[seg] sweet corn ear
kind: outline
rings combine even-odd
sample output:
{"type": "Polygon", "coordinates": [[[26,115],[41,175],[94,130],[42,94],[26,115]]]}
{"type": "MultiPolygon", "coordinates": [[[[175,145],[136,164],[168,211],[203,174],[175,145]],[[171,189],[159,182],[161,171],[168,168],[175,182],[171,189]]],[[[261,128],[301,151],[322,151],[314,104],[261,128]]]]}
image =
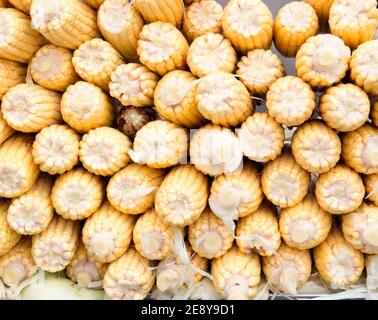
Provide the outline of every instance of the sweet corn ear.
{"type": "Polygon", "coordinates": [[[155,199],[155,209],[159,216],[167,223],[172,225],[181,227],[192,224],[196,220],[197,220],[206,207],[208,196],[208,181],[206,176],[200,172],[196,170],[194,166],[190,165],[181,165],[174,168],[170,171],[157,191],[155,199]]]}
{"type": "Polygon", "coordinates": [[[327,239],[318,246],[314,248],[313,253],[315,266],[322,279],[334,289],[345,288],[357,282],[363,272],[364,266],[364,255],[358,250],[353,248],[344,238],[340,230],[336,228],[334,228],[329,235],[327,239]]]}
{"type": "Polygon", "coordinates": [[[196,93],[196,86],[198,82],[197,78],[193,76],[190,72],[178,70],[167,73],[161,80],[160,80],[156,88],[154,98],[154,104],[158,113],[166,119],[179,125],[188,127],[189,128],[196,128],[205,123],[205,119],[198,110],[195,97],[196,93]]]}
{"type": "Polygon", "coordinates": [[[16,132],[13,128],[10,127],[4,119],[1,112],[0,113],[0,145],[7,139],[11,136],[16,132]]]}
{"type": "Polygon", "coordinates": [[[323,209],[333,214],[342,214],[350,212],[357,209],[361,204],[365,195],[365,188],[362,179],[355,171],[344,165],[338,165],[326,173],[321,174],[317,179],[315,192],[318,203],[323,209]]]}
{"type": "Polygon", "coordinates": [[[83,1],[92,7],[92,8],[97,9],[100,7],[103,2],[105,2],[105,0],[85,0],[83,1]]]}
{"type": "Polygon", "coordinates": [[[36,182],[30,190],[18,198],[13,198],[9,208],[7,217],[10,227],[20,234],[29,235],[39,234],[47,228],[54,214],[54,210],[51,199],[51,192],[53,184],[52,178],[46,174],[41,174],[36,182]]]}
{"type": "Polygon", "coordinates": [[[301,0],[304,2],[308,3],[314,8],[321,23],[324,24],[328,23],[329,12],[333,2],[335,1],[333,0],[301,0]]]}
{"type": "Polygon", "coordinates": [[[0,58],[0,101],[5,93],[11,88],[25,81],[26,71],[26,67],[21,64],[20,63],[3,59],[0,58]]]}
{"type": "Polygon", "coordinates": [[[17,244],[21,238],[21,235],[17,233],[10,226],[7,220],[7,213],[10,205],[10,201],[8,200],[1,199],[0,202],[0,256],[3,256],[17,244]]]}
{"type": "Polygon", "coordinates": [[[378,206],[378,173],[374,174],[372,174],[364,176],[364,182],[366,190],[367,197],[366,198],[371,201],[377,206],[378,206]]]}
{"type": "Polygon", "coordinates": [[[79,0],[67,0],[63,1],[57,0],[34,0],[31,5],[30,14],[32,21],[33,28],[39,32],[53,44],[70,49],[77,49],[80,45],[86,41],[100,36],[96,21],[96,12],[86,4],[79,0]]]}
{"type": "Polygon", "coordinates": [[[8,2],[16,8],[22,11],[27,14],[31,13],[30,12],[30,9],[32,1],[33,0],[8,0],[8,2]]]}
{"type": "Polygon", "coordinates": [[[55,216],[46,229],[42,233],[32,236],[32,255],[37,266],[41,268],[42,270],[50,272],[57,272],[66,268],[72,260],[74,256],[78,243],[80,234],[80,224],[71,220],[66,220],[61,217],[55,216]]]}
{"type": "Polygon", "coordinates": [[[157,21],[166,22],[172,24],[176,26],[180,24],[181,21],[184,14],[184,4],[182,0],[135,0],[135,5],[136,9],[140,12],[146,22],[149,23],[157,21]]]}
{"type": "Polygon", "coordinates": [[[87,219],[82,231],[83,235],[83,241],[89,254],[94,257],[97,262],[108,263],[114,261],[123,255],[129,247],[132,238],[132,234],[135,223],[134,217],[122,213],[114,208],[106,201],[94,214],[87,219]]]}
{"type": "Polygon", "coordinates": [[[51,196],[53,205],[57,213],[66,219],[77,220],[81,220],[86,218],[93,214],[100,206],[103,199],[103,186],[100,177],[94,175],[81,168],[75,168],[61,175],[57,178],[53,187],[51,196]]]}
{"type": "Polygon", "coordinates": [[[106,94],[98,87],[92,84],[78,80],[74,85],[69,86],[62,97],[61,106],[61,111],[64,121],[71,127],[80,133],[86,133],[92,129],[104,126],[111,126],[114,118],[114,108],[106,94]]]}

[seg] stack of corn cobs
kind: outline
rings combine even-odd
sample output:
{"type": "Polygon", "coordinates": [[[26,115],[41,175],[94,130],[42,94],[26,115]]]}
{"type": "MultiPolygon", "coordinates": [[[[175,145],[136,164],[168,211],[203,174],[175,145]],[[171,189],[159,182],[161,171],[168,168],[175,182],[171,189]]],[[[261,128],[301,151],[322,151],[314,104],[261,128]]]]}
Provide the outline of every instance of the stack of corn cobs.
{"type": "Polygon", "coordinates": [[[230,0],[224,8],[214,0],[186,1],[178,0],[1,0],[0,6],[0,297],[12,299],[41,272],[57,273],[64,270],[69,278],[81,287],[102,288],[109,299],[263,299],[268,291],[295,296],[317,274],[327,289],[351,291],[362,286],[372,293],[378,288],[378,97],[378,40],[374,40],[378,24],[377,0],[311,0],[291,2],[282,7],[275,19],[262,0],[230,0]],[[295,57],[296,76],[287,76],[280,56],[270,50],[273,41],[282,56],[295,57]],[[265,112],[255,112],[258,103],[265,112]]]}

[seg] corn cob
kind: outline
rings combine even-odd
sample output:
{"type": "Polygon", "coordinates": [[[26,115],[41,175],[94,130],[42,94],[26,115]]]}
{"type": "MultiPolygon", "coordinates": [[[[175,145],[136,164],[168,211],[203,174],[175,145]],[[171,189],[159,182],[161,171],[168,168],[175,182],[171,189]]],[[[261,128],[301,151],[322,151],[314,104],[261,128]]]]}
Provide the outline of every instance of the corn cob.
{"type": "Polygon", "coordinates": [[[30,11],[30,15],[32,19],[33,28],[38,31],[53,44],[70,49],[77,49],[80,45],[86,41],[100,36],[96,21],[96,12],[80,0],[67,0],[63,1],[57,0],[33,0],[30,11]]]}
{"type": "Polygon", "coordinates": [[[332,215],[321,208],[317,202],[315,197],[308,195],[304,200],[295,206],[283,209],[280,215],[279,222],[279,227],[281,235],[286,244],[293,248],[302,249],[310,249],[318,245],[326,239],[332,227],[332,215]]]}
{"type": "Polygon", "coordinates": [[[0,57],[6,59],[23,63],[27,63],[31,59],[33,55],[45,42],[42,36],[36,31],[32,29],[30,17],[15,9],[11,8],[0,8],[0,25],[2,26],[1,30],[0,57]]]}
{"type": "Polygon", "coordinates": [[[378,75],[376,71],[377,66],[376,57],[376,53],[378,49],[378,38],[377,40],[369,41],[360,45],[357,49],[353,51],[352,57],[350,63],[350,68],[351,72],[350,75],[352,80],[356,84],[369,94],[374,95],[378,95],[378,75]]]}
{"type": "Polygon", "coordinates": [[[70,263],[67,267],[66,271],[68,276],[72,281],[77,283],[81,287],[87,287],[89,288],[96,284],[103,279],[108,266],[105,264],[96,261],[93,257],[89,255],[82,241],[80,239],[77,249],[73,258],[70,263]]]}
{"type": "Polygon", "coordinates": [[[10,6],[10,3],[9,5],[8,0],[0,0],[0,8],[6,8],[10,6]]]}
{"type": "Polygon", "coordinates": [[[297,53],[295,66],[298,76],[310,84],[313,88],[318,89],[325,88],[337,83],[344,77],[349,66],[351,51],[340,38],[330,34],[319,34],[319,35],[311,37],[302,45],[297,53]]]}
{"type": "Polygon", "coordinates": [[[195,2],[188,6],[186,9],[183,21],[183,31],[185,36],[190,43],[196,38],[204,34],[209,32],[216,33],[221,33],[222,25],[222,21],[223,9],[221,5],[214,0],[200,0],[202,1],[195,2]]]}
{"type": "Polygon", "coordinates": [[[371,112],[370,117],[373,123],[377,128],[378,126],[378,97],[374,99],[373,99],[371,108],[371,112]]]}
{"type": "Polygon", "coordinates": [[[210,207],[215,215],[222,219],[231,233],[234,234],[235,225],[233,220],[237,220],[239,217],[243,217],[257,210],[263,199],[263,194],[257,168],[247,162],[239,172],[232,174],[225,174],[217,176],[213,181],[210,192],[209,203],[210,207]]]}
{"type": "Polygon", "coordinates": [[[191,73],[186,71],[176,70],[168,73],[160,80],[156,88],[154,98],[154,104],[158,113],[166,119],[179,125],[188,127],[189,128],[196,128],[205,123],[205,119],[198,110],[195,97],[196,93],[196,85],[198,81],[191,73]]]}
{"type": "Polygon", "coordinates": [[[267,94],[266,106],[270,116],[280,123],[285,125],[288,127],[299,126],[310,118],[315,108],[315,94],[309,85],[300,78],[292,76],[287,76],[277,79],[270,87],[267,94]]]}
{"type": "Polygon", "coordinates": [[[129,62],[137,62],[138,60],[137,49],[139,36],[144,24],[142,17],[131,3],[127,0],[105,0],[99,9],[97,20],[100,31],[106,40],[129,62]]]}
{"type": "Polygon", "coordinates": [[[280,124],[266,113],[256,113],[251,116],[245,121],[237,132],[243,150],[243,154],[251,160],[259,162],[267,162],[276,158],[281,152],[284,145],[285,135],[284,130],[280,124]]]}
{"type": "Polygon", "coordinates": [[[11,88],[16,85],[25,81],[26,72],[26,68],[19,63],[3,59],[0,58],[0,101],[5,93],[11,88]]]}
{"type": "Polygon", "coordinates": [[[243,158],[242,149],[239,140],[231,130],[217,125],[209,124],[202,127],[192,135],[190,143],[190,159],[197,169],[208,175],[213,176],[232,173],[238,170],[242,164],[243,158]]]}
{"type": "Polygon", "coordinates": [[[374,205],[378,206],[378,173],[374,174],[372,174],[364,176],[364,182],[366,190],[367,196],[366,198],[370,200],[370,201],[374,203],[374,205]]]}
{"type": "Polygon", "coordinates": [[[141,62],[152,71],[162,76],[171,71],[177,69],[185,69],[189,46],[185,38],[181,32],[171,24],[162,22],[154,22],[144,26],[140,34],[137,51],[141,62]]]}
{"type": "Polygon", "coordinates": [[[80,133],[86,133],[91,130],[103,126],[109,126],[113,123],[114,113],[113,107],[109,99],[103,91],[98,87],[92,84],[78,80],[74,85],[69,86],[63,95],[61,103],[61,110],[63,119],[68,125],[80,133]]]}
{"type": "Polygon", "coordinates": [[[257,252],[260,256],[269,256],[275,254],[280,246],[281,242],[281,234],[280,236],[278,221],[275,213],[272,207],[265,203],[252,213],[239,219],[236,228],[236,242],[240,250],[245,253],[257,252]]]}
{"type": "Polygon", "coordinates": [[[355,131],[344,134],[342,141],[342,155],[343,159],[348,166],[360,173],[369,174],[378,173],[378,128],[370,124],[367,123],[355,131]]]}
{"type": "Polygon", "coordinates": [[[22,134],[17,134],[6,140],[0,147],[0,197],[8,198],[12,198],[20,196],[30,190],[37,179],[39,174],[38,166],[33,162],[32,149],[33,137],[22,134]]]}
{"type": "Polygon", "coordinates": [[[198,85],[196,95],[196,100],[198,104],[198,109],[203,116],[215,124],[217,124],[228,127],[238,125],[245,121],[254,111],[254,107],[248,91],[246,87],[230,73],[220,72],[214,72],[200,80],[198,85]]]}
{"type": "Polygon", "coordinates": [[[167,22],[176,26],[180,24],[184,14],[184,4],[182,0],[135,0],[135,5],[136,9],[140,12],[145,22],[149,23],[157,21],[167,22]]]}
{"type": "Polygon", "coordinates": [[[216,291],[212,281],[211,280],[207,278],[203,278],[201,281],[196,284],[194,289],[190,295],[189,299],[192,300],[219,300],[221,299],[220,295],[216,291]]]}
{"type": "Polygon", "coordinates": [[[16,245],[21,238],[21,235],[17,233],[10,226],[7,220],[7,213],[11,202],[8,200],[0,199],[0,256],[4,255],[16,245]]]}
{"type": "Polygon", "coordinates": [[[23,11],[24,13],[28,14],[30,13],[30,9],[32,0],[8,0],[9,3],[13,6],[19,10],[23,11]]]}
{"type": "Polygon", "coordinates": [[[284,66],[279,57],[270,50],[256,49],[251,51],[245,56],[243,56],[238,64],[237,74],[240,78],[240,79],[252,94],[265,95],[272,84],[279,78],[285,76],[285,71],[284,66]]]}
{"type": "Polygon", "coordinates": [[[262,269],[268,282],[273,290],[277,290],[285,294],[296,294],[298,288],[305,284],[309,278],[311,273],[311,255],[309,250],[301,250],[287,246],[286,244],[282,243],[276,255],[262,257],[262,269]]]}
{"type": "Polygon", "coordinates": [[[135,220],[132,216],[122,213],[114,208],[106,201],[94,214],[87,219],[82,231],[83,235],[83,240],[89,255],[93,256],[97,262],[108,263],[114,261],[123,255],[129,247],[132,237],[135,220]]]}
{"type": "Polygon", "coordinates": [[[315,192],[318,203],[323,209],[333,214],[342,214],[350,212],[357,209],[361,204],[365,195],[365,188],[362,179],[355,171],[344,165],[339,164],[335,167],[326,173],[321,174],[316,181],[316,188],[315,192]]]}
{"type": "Polygon", "coordinates": [[[60,271],[66,268],[72,260],[74,256],[79,240],[80,232],[80,223],[64,219],[61,217],[55,216],[46,229],[42,233],[32,236],[32,255],[36,265],[45,271],[52,272],[60,271]]]}
{"type": "Polygon", "coordinates": [[[148,260],[142,257],[135,249],[130,247],[124,255],[110,265],[104,277],[103,286],[107,296],[114,300],[143,300],[150,291],[154,284],[155,280],[155,273],[150,269],[154,265],[153,261],[148,260]]]}
{"type": "Polygon", "coordinates": [[[274,28],[274,40],[275,46],[282,55],[289,57],[295,57],[296,54],[300,47],[308,38],[317,34],[319,27],[318,18],[315,11],[312,6],[303,2],[295,1],[287,4],[280,9],[275,19],[274,28]]]}
{"type": "Polygon", "coordinates": [[[57,93],[43,88],[37,85],[27,84],[18,84],[7,91],[2,100],[1,110],[4,118],[11,127],[16,130],[28,133],[33,132],[38,132],[49,125],[61,122],[62,118],[60,108],[61,96],[57,93]]]}
{"type": "Polygon", "coordinates": [[[321,97],[319,108],[321,117],[328,126],[338,131],[345,132],[355,130],[363,125],[368,120],[370,108],[370,103],[368,95],[361,89],[359,87],[352,84],[337,84],[339,85],[327,89],[325,93],[321,97]]]}
{"type": "Polygon", "coordinates": [[[371,0],[359,1],[351,0],[335,0],[332,5],[329,12],[329,25],[332,33],[344,40],[345,44],[349,46],[352,50],[362,43],[374,39],[375,31],[378,26],[378,15],[377,0],[371,0]]]}
{"type": "Polygon", "coordinates": [[[11,136],[15,133],[15,130],[9,126],[5,120],[4,119],[1,112],[0,113],[0,145],[11,136]]]}
{"type": "Polygon", "coordinates": [[[211,273],[213,277],[213,283],[216,289],[224,299],[231,300],[251,300],[257,292],[257,288],[260,281],[261,268],[259,258],[256,253],[249,254],[241,252],[235,244],[227,253],[220,257],[212,260],[211,267],[211,273]]]}
{"type": "Polygon", "coordinates": [[[125,106],[129,106],[131,105],[136,107],[149,106],[153,105],[155,89],[158,83],[159,77],[143,65],[135,63],[130,63],[118,66],[111,76],[111,82],[109,83],[110,95],[120,101],[125,106]]]}
{"type": "Polygon", "coordinates": [[[261,179],[262,187],[265,196],[275,205],[284,208],[293,206],[301,202],[307,193],[310,182],[310,174],[299,166],[292,155],[285,150],[282,154],[272,161],[267,163],[264,168],[261,179]]]}
{"type": "Polygon", "coordinates": [[[367,275],[366,280],[366,284],[368,288],[368,290],[371,289],[377,289],[378,287],[378,255],[366,255],[365,258],[365,266],[367,275]]]}
{"type": "Polygon", "coordinates": [[[302,0],[302,1],[310,4],[315,10],[319,19],[320,23],[324,24],[328,24],[329,12],[331,7],[334,0],[302,0]]]}
{"type": "Polygon", "coordinates": [[[177,125],[167,121],[157,120],[148,123],[138,131],[134,139],[133,150],[128,151],[131,158],[135,163],[144,164],[154,168],[163,168],[173,166],[186,160],[188,147],[188,142],[189,138],[187,130],[182,128],[177,125]]]}
{"type": "Polygon", "coordinates": [[[82,0],[90,6],[95,9],[99,9],[99,8],[101,5],[105,0],[82,0]]]}
{"type": "Polygon", "coordinates": [[[328,171],[336,165],[340,158],[341,150],[341,143],[337,133],[319,120],[313,120],[305,123],[298,128],[295,132],[292,139],[292,153],[297,163],[306,170],[313,173],[323,173],[328,171]]]}
{"type": "Polygon", "coordinates": [[[200,172],[196,170],[194,166],[190,165],[181,165],[172,169],[165,178],[163,182],[160,186],[156,194],[155,201],[155,209],[158,215],[168,224],[181,227],[192,224],[196,220],[197,220],[206,207],[208,196],[208,181],[206,176],[200,172]]]}
{"type": "Polygon", "coordinates": [[[235,69],[238,58],[235,50],[232,46],[230,41],[224,38],[222,34],[212,33],[207,33],[196,38],[191,45],[188,52],[187,62],[191,71],[195,76],[204,77],[214,72],[221,72],[232,73],[235,69]]]}
{"type": "Polygon", "coordinates": [[[140,214],[148,210],[153,207],[155,195],[164,178],[164,171],[160,169],[156,169],[132,163],[125,167],[110,178],[107,188],[107,197],[112,206],[123,213],[130,214],[140,214]]]}
{"type": "Polygon", "coordinates": [[[30,63],[30,72],[34,81],[41,86],[47,89],[64,92],[68,86],[79,80],[79,78],[72,63],[72,52],[68,49],[49,44],[49,45],[44,46],[36,52],[30,63]]]}
{"type": "Polygon", "coordinates": [[[13,198],[9,208],[7,217],[10,227],[20,234],[29,235],[39,234],[47,228],[54,214],[54,210],[50,196],[53,184],[53,181],[48,174],[41,174],[32,188],[27,192],[18,198],[13,198]]]}
{"type": "Polygon", "coordinates": [[[335,289],[348,287],[358,281],[364,269],[364,257],[362,253],[356,249],[353,248],[344,238],[341,232],[338,228],[334,228],[329,235],[327,239],[318,246],[314,248],[313,253],[315,266],[321,277],[325,282],[335,289]]]}
{"type": "Polygon", "coordinates": [[[218,258],[224,254],[232,247],[234,238],[232,233],[228,229],[225,223],[207,208],[195,222],[188,227],[188,239],[194,251],[200,256],[209,259],[218,258]]]}
{"type": "Polygon", "coordinates": [[[103,199],[103,187],[100,177],[94,175],[81,168],[75,168],[66,172],[57,178],[53,187],[51,196],[53,205],[57,213],[66,219],[77,220],[81,220],[86,218],[93,214],[100,206],[103,199]]]}

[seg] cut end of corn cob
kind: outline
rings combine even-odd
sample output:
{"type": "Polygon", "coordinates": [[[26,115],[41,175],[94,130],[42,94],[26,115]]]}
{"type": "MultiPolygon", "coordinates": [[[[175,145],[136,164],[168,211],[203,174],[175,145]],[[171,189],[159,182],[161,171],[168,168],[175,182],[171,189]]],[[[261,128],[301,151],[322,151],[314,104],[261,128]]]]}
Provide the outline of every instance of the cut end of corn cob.
{"type": "Polygon", "coordinates": [[[10,201],[2,199],[0,201],[0,256],[4,255],[13,247],[14,247],[21,238],[21,235],[19,234],[11,228],[7,220],[7,212],[9,208],[10,204],[10,201]]]}
{"type": "Polygon", "coordinates": [[[21,64],[20,63],[3,59],[0,58],[0,100],[8,90],[16,85],[25,81],[26,71],[26,67],[21,64]]]}

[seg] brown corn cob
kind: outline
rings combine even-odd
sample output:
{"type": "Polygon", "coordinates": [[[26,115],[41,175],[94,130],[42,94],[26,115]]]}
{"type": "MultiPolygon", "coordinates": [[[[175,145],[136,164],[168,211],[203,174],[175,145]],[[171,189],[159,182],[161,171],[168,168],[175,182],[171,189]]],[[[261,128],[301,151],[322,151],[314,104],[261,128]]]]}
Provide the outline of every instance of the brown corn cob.
{"type": "Polygon", "coordinates": [[[97,9],[98,9],[105,0],[85,0],[83,1],[92,7],[92,8],[97,9]]]}
{"type": "Polygon", "coordinates": [[[17,233],[10,226],[7,220],[7,213],[11,202],[9,200],[1,199],[0,200],[0,256],[4,255],[16,245],[21,238],[21,235],[17,233]]]}
{"type": "Polygon", "coordinates": [[[8,2],[16,8],[22,11],[27,14],[31,13],[30,12],[30,9],[32,1],[33,0],[8,0],[8,2]]]}
{"type": "Polygon", "coordinates": [[[17,131],[10,127],[4,119],[1,112],[0,113],[0,145],[17,131]]]}
{"type": "Polygon", "coordinates": [[[302,1],[310,4],[315,10],[319,19],[320,23],[324,24],[328,23],[329,13],[331,7],[334,0],[302,0],[302,1]]]}
{"type": "Polygon", "coordinates": [[[8,90],[14,86],[25,81],[26,72],[26,68],[20,63],[3,59],[0,58],[0,101],[4,95],[8,90]]]}
{"type": "Polygon", "coordinates": [[[184,14],[184,4],[182,0],[135,0],[135,5],[136,9],[140,12],[146,22],[149,23],[157,21],[167,22],[176,26],[180,24],[181,21],[184,14]]]}
{"type": "Polygon", "coordinates": [[[373,202],[377,207],[378,205],[378,173],[374,174],[372,174],[364,176],[364,182],[366,190],[367,197],[366,198],[373,202]]]}

